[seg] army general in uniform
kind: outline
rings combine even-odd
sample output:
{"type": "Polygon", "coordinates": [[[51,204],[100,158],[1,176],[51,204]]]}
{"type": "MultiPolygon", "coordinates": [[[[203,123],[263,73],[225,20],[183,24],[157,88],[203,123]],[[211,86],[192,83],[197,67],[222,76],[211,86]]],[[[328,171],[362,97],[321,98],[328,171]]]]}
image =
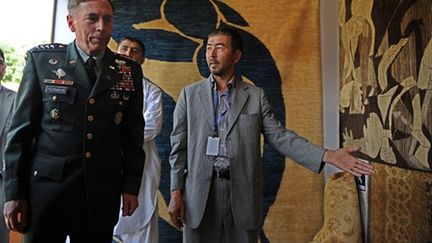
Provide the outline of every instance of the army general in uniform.
{"type": "Polygon", "coordinates": [[[137,199],[145,156],[142,148],[144,122],[142,114],[142,71],[140,66],[127,58],[114,53],[106,47],[112,32],[113,5],[109,0],[93,0],[89,1],[69,0],[68,5],[69,14],[67,19],[70,29],[75,32],[76,40],[68,45],[54,44],[41,45],[30,50],[27,54],[23,77],[17,96],[17,108],[10,127],[5,155],[4,187],[6,200],[4,213],[7,226],[12,230],[24,233],[24,242],[64,242],[68,234],[72,242],[111,242],[112,230],[118,219],[118,209],[123,198],[123,216],[131,215],[137,206],[137,199]]]}

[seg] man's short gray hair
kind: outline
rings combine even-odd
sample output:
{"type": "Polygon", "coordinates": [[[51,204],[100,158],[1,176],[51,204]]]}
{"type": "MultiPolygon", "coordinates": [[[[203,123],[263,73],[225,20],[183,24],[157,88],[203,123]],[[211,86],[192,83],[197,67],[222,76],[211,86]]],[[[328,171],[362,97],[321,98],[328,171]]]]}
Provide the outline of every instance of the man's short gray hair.
{"type": "MultiPolygon", "coordinates": [[[[67,6],[69,14],[71,14],[79,5],[80,4],[84,2],[88,2],[93,0],[68,0],[68,2],[67,6]]],[[[114,13],[114,6],[112,0],[107,0],[110,4],[113,11],[114,13]]]]}

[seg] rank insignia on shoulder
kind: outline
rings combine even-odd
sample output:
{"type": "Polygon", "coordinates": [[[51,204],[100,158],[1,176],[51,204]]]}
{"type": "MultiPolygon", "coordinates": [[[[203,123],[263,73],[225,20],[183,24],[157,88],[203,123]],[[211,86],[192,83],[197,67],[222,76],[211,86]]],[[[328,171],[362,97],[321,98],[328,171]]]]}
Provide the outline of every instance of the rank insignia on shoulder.
{"type": "Polygon", "coordinates": [[[61,51],[66,51],[66,49],[67,45],[57,43],[54,43],[50,44],[41,44],[34,47],[30,50],[30,52],[37,53],[37,52],[54,51],[54,52],[61,51]]]}
{"type": "Polygon", "coordinates": [[[49,49],[63,49],[67,46],[66,45],[57,43],[52,43],[50,44],[41,44],[36,46],[35,49],[40,49],[44,50],[49,49]]]}
{"type": "Polygon", "coordinates": [[[47,84],[63,85],[68,86],[73,86],[74,82],[73,80],[69,80],[53,79],[44,79],[44,81],[43,82],[47,84]]]}

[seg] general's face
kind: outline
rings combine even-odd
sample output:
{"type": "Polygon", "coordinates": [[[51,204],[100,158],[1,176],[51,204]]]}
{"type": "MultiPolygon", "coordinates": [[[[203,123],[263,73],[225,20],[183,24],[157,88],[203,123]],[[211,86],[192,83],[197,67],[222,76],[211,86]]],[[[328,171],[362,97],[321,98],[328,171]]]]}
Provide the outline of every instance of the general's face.
{"type": "Polygon", "coordinates": [[[97,55],[104,51],[111,37],[113,25],[113,10],[110,4],[107,0],[94,0],[80,3],[76,9],[67,16],[68,25],[72,32],[75,32],[76,40],[80,48],[89,55],[97,55]]]}
{"type": "Polygon", "coordinates": [[[119,43],[117,50],[117,53],[119,53],[127,56],[131,58],[136,62],[140,64],[143,64],[144,60],[143,53],[143,51],[140,45],[136,42],[126,39],[119,43]]]}
{"type": "Polygon", "coordinates": [[[240,59],[241,55],[241,51],[238,50],[234,51],[231,46],[231,36],[220,34],[222,35],[218,35],[210,37],[207,42],[206,53],[206,58],[209,69],[212,74],[221,77],[225,76],[229,76],[233,74],[235,70],[235,65],[240,59]]]}
{"type": "Polygon", "coordinates": [[[0,81],[2,80],[6,71],[6,64],[5,60],[1,57],[0,58],[0,81]]]}

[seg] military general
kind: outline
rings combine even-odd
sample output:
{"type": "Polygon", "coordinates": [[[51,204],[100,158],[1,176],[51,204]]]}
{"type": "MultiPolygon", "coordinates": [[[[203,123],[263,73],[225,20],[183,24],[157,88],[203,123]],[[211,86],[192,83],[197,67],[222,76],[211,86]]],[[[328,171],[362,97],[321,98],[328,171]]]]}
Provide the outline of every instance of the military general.
{"type": "Polygon", "coordinates": [[[118,210],[122,199],[123,216],[131,215],[138,205],[137,196],[139,190],[145,157],[142,147],[144,122],[142,114],[142,72],[141,67],[129,59],[114,53],[107,48],[112,33],[114,8],[110,0],[69,0],[67,22],[71,31],[75,33],[75,40],[68,45],[54,44],[40,45],[30,50],[27,54],[22,81],[17,95],[16,112],[12,120],[6,145],[4,178],[5,202],[4,217],[9,229],[24,233],[24,242],[38,243],[65,242],[67,235],[72,242],[110,243],[113,229],[118,219],[118,210]]]}

